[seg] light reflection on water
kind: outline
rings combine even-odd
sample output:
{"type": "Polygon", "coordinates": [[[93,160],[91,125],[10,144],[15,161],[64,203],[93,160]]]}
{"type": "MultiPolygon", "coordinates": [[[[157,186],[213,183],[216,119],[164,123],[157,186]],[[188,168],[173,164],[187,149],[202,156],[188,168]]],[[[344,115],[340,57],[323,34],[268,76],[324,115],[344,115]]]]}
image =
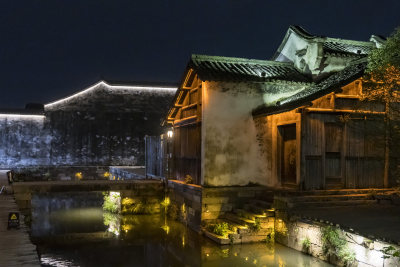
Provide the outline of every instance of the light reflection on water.
{"type": "Polygon", "coordinates": [[[33,209],[32,230],[33,241],[37,244],[43,266],[200,266],[294,266],[298,267],[325,266],[331,266],[312,257],[277,244],[269,245],[262,243],[227,246],[220,246],[190,230],[180,223],[168,221],[166,225],[164,219],[161,215],[142,215],[120,216],[108,213],[103,213],[102,207],[80,207],[75,206],[69,209],[54,209],[49,213],[33,209]]]}

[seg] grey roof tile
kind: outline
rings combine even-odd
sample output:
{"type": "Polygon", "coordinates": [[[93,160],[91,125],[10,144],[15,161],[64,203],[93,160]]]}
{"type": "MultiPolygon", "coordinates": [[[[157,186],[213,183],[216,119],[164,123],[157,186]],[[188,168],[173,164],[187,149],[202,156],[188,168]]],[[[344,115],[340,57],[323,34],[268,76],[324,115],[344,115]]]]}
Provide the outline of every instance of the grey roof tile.
{"type": "Polygon", "coordinates": [[[194,69],[202,80],[231,81],[256,81],[279,80],[298,82],[309,82],[309,78],[301,74],[291,63],[249,59],[241,58],[223,57],[215,56],[193,55],[188,66],[194,69]]]}
{"type": "Polygon", "coordinates": [[[283,112],[288,111],[303,105],[310,102],[331,92],[353,81],[362,76],[367,65],[367,58],[361,58],[363,59],[356,60],[350,65],[341,71],[335,73],[331,75],[325,79],[316,84],[310,85],[300,92],[296,94],[280,100],[274,105],[263,105],[256,108],[253,112],[253,116],[274,114],[283,112]]]}

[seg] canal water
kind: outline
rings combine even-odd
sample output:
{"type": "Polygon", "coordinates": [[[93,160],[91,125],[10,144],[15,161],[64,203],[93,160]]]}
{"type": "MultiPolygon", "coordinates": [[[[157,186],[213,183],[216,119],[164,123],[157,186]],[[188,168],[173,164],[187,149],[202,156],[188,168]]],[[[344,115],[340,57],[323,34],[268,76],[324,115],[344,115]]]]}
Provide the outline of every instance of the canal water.
{"type": "Polygon", "coordinates": [[[31,233],[33,242],[37,245],[42,266],[283,266],[303,267],[314,266],[332,266],[305,254],[278,244],[269,244],[263,243],[220,246],[192,231],[180,223],[173,221],[168,221],[161,215],[138,215],[120,216],[102,211],[103,197],[102,192],[86,193],[79,193],[35,195],[32,199],[32,210],[31,233]]]}

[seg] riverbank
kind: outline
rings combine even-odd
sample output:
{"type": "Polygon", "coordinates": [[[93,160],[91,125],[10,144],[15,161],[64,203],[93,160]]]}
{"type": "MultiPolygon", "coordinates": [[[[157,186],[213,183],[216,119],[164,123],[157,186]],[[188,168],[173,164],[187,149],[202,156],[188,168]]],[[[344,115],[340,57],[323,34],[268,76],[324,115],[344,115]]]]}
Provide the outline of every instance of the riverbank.
{"type": "Polygon", "coordinates": [[[5,266],[9,267],[14,266],[40,266],[39,258],[36,250],[36,246],[32,244],[29,235],[28,230],[23,221],[23,216],[20,217],[21,224],[19,229],[7,229],[9,212],[14,212],[19,210],[14,199],[13,195],[9,195],[1,194],[0,197],[0,266],[5,266]]]}

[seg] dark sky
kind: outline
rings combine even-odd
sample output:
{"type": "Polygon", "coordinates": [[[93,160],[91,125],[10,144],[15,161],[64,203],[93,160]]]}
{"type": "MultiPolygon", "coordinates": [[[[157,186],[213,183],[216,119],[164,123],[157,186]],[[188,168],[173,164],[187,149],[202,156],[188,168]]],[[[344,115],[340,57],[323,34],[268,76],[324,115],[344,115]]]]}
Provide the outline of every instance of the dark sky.
{"type": "Polygon", "coordinates": [[[278,47],[289,25],[293,24],[302,26],[313,34],[367,41],[371,34],[389,35],[400,23],[400,0],[394,0],[278,0],[196,0],[107,0],[0,0],[0,107],[23,107],[28,102],[46,103],[71,94],[103,78],[108,80],[135,81],[179,82],[191,53],[264,59],[269,59],[278,47]]]}

